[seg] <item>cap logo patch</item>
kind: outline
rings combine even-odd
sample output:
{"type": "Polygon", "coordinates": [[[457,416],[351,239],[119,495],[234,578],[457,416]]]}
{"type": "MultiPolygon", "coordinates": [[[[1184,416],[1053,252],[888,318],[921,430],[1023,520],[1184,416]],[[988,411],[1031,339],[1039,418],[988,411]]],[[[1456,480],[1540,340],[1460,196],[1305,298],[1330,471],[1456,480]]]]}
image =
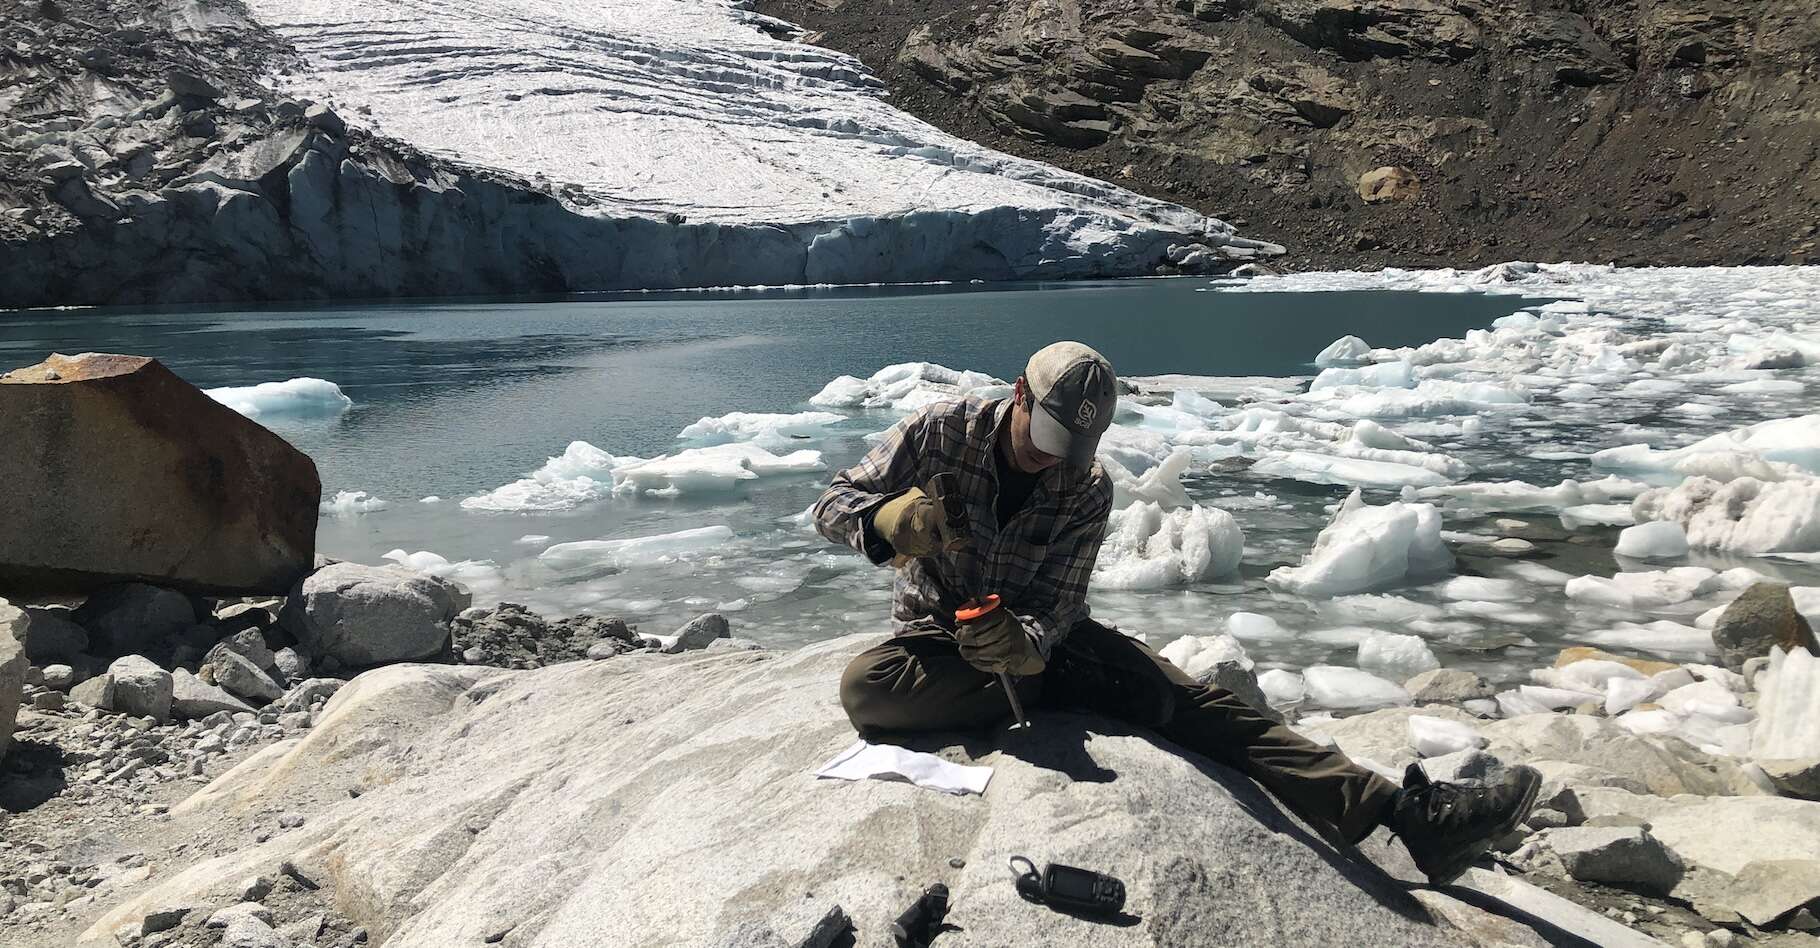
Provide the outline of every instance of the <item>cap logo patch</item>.
{"type": "Polygon", "coordinates": [[[1090,400],[1082,400],[1079,405],[1075,419],[1077,427],[1086,429],[1092,426],[1098,410],[1090,400]]]}

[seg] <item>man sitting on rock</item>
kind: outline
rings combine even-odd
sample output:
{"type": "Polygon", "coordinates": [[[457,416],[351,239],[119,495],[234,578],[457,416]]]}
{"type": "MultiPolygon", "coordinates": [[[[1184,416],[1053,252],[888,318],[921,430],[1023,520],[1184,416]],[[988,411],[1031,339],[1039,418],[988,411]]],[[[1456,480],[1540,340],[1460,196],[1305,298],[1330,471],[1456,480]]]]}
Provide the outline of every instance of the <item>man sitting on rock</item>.
{"type": "Polygon", "coordinates": [[[1057,342],[1032,356],[1010,399],[966,398],[929,405],[895,426],[858,464],[837,474],[812,511],[820,532],[832,542],[852,545],[876,564],[903,563],[894,585],[895,636],[855,657],[839,684],[843,707],[860,732],[974,729],[1002,720],[1010,709],[997,673],[1009,672],[1024,703],[1093,711],[1156,730],[1173,742],[1243,771],[1302,817],[1341,840],[1355,844],[1382,824],[1398,835],[1418,866],[1436,884],[1448,883],[1528,815],[1541,784],[1534,768],[1515,767],[1501,780],[1479,788],[1431,781],[1412,763],[1400,787],[1259,713],[1227,690],[1198,682],[1140,642],[1089,619],[1086,591],[1112,506],[1113,486],[1095,458],[1098,441],[1113,420],[1118,385],[1110,363],[1094,350],[1077,342],[1057,342]],[[951,533],[941,508],[921,487],[943,471],[966,508],[965,528],[951,533]],[[1000,595],[1004,607],[959,624],[954,614],[970,597],[1000,595]]]}

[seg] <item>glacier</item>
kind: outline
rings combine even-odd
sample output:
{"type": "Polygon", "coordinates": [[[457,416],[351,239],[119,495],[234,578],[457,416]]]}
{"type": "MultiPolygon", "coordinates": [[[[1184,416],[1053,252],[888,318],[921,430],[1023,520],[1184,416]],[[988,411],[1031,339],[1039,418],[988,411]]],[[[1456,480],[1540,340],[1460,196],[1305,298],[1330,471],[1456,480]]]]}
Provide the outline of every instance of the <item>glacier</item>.
{"type": "Polygon", "coordinates": [[[850,56],[799,41],[802,31],[724,0],[608,0],[582,5],[543,1],[460,0],[432,5],[390,0],[252,0],[250,15],[294,45],[310,69],[272,78],[285,93],[329,103],[379,134],[405,141],[433,156],[522,175],[578,216],[669,225],[674,241],[626,241],[597,252],[680,258],[681,273],[642,267],[650,285],[684,285],[715,277],[743,284],[905,282],[918,280],[1143,274],[1208,247],[1206,256],[1238,261],[1282,252],[1282,247],[1240,237],[1231,225],[1197,212],[953,137],[889,105],[881,82],[850,56]]]}

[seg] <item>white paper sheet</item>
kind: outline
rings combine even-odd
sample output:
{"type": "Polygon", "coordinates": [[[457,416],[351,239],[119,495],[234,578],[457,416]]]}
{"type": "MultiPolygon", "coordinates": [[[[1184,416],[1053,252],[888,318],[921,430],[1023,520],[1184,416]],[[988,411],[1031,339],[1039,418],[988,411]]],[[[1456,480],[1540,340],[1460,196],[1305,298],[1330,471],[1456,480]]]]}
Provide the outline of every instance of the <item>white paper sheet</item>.
{"type": "Polygon", "coordinates": [[[917,752],[893,745],[870,743],[861,739],[831,759],[816,771],[816,776],[848,780],[899,777],[918,786],[956,795],[968,793],[982,794],[992,774],[992,767],[955,764],[932,754],[917,752]]]}

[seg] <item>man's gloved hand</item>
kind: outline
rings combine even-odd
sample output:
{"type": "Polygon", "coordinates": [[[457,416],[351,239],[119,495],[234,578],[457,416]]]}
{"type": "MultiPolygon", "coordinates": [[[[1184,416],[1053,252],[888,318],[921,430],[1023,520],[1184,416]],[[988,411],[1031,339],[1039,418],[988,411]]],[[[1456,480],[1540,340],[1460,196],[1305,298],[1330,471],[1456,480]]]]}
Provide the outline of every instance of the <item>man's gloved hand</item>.
{"type": "Polygon", "coordinates": [[[1033,675],[1043,672],[1045,662],[1035,644],[1010,610],[1000,607],[975,620],[960,623],[957,632],[959,652],[970,665],[981,670],[995,673],[1006,672],[1015,675],[1033,675]]]}
{"type": "Polygon", "coordinates": [[[946,524],[940,507],[920,489],[914,487],[880,506],[873,517],[873,529],[901,556],[916,557],[932,555],[947,548],[951,541],[947,534],[946,524]]]}

